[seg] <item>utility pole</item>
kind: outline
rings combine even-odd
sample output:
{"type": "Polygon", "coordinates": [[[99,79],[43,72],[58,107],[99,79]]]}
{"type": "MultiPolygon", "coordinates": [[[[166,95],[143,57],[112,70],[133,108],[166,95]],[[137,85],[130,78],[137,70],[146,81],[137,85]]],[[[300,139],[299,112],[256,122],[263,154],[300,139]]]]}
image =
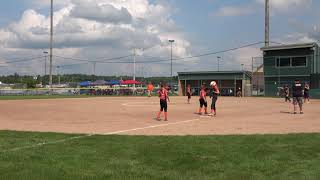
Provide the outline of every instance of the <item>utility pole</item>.
{"type": "Polygon", "coordinates": [[[252,68],[251,81],[251,96],[253,96],[253,84],[254,80],[253,82],[254,78],[254,57],[252,57],[252,68]]]}
{"type": "Polygon", "coordinates": [[[52,66],[53,50],[53,0],[51,0],[51,10],[50,25],[50,67],[49,74],[50,72],[49,83],[51,89],[52,87],[52,66]]]}
{"type": "Polygon", "coordinates": [[[245,96],[244,92],[245,94],[245,77],[244,64],[241,64],[242,68],[242,92],[241,93],[243,98],[245,96]]]}
{"type": "Polygon", "coordinates": [[[45,57],[44,72],[44,76],[48,75],[47,74],[47,56],[48,52],[46,51],[42,52],[44,53],[45,57]]]}
{"type": "Polygon", "coordinates": [[[269,0],[265,0],[265,47],[269,47],[269,33],[270,29],[269,16],[269,0]]]}
{"type": "Polygon", "coordinates": [[[277,90],[279,90],[278,87],[280,87],[281,81],[281,71],[280,73],[281,69],[281,61],[280,57],[278,57],[279,61],[278,72],[278,85],[277,90]]]}
{"type": "MultiPolygon", "coordinates": [[[[133,75],[133,79],[135,82],[136,78],[136,50],[134,47],[134,49],[133,52],[134,50],[133,55],[133,71],[134,69],[133,75]]],[[[135,84],[133,84],[133,94],[135,94],[136,88],[135,84]]]]}
{"type": "Polygon", "coordinates": [[[173,42],[174,44],[175,40],[169,40],[169,41],[171,44],[171,90],[173,87],[172,83],[173,81],[173,61],[172,63],[173,59],[173,52],[172,54],[173,47],[172,49],[173,45],[173,42]]]}
{"type": "Polygon", "coordinates": [[[59,70],[60,66],[57,66],[57,71],[58,79],[58,83],[60,86],[60,71],[59,70]]]}

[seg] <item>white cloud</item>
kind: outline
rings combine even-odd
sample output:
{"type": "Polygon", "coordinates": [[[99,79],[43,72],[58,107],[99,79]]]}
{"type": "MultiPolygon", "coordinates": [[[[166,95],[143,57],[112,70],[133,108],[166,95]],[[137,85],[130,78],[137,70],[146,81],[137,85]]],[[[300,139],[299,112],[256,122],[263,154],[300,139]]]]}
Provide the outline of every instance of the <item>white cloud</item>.
{"type": "MultiPolygon", "coordinates": [[[[312,0],[270,0],[270,8],[275,10],[279,13],[283,12],[287,12],[291,11],[292,12],[295,10],[300,9],[300,10],[305,8],[311,5],[312,4],[312,0]]],[[[256,0],[259,4],[263,5],[265,4],[265,0],[256,0]]]]}
{"type": "MultiPolygon", "coordinates": [[[[104,56],[107,58],[126,55],[131,53],[133,48],[140,48],[153,47],[152,50],[146,52],[146,54],[156,56],[168,56],[171,49],[167,39],[176,39],[173,48],[173,55],[176,57],[190,56],[190,43],[185,36],[179,29],[171,17],[170,12],[171,8],[161,4],[152,4],[147,0],[82,0],[60,1],[53,1],[61,7],[55,10],[54,15],[54,51],[56,55],[68,57],[72,56],[80,58],[94,60],[95,58],[104,56]]],[[[41,55],[43,49],[47,49],[49,45],[50,18],[46,15],[34,9],[29,9],[24,12],[20,20],[0,29],[0,46],[6,50],[14,49],[16,54],[24,54],[37,53],[41,55]]],[[[127,67],[132,65],[118,65],[102,64],[98,66],[101,68],[100,74],[109,74],[122,72],[131,74],[127,67]]],[[[36,62],[31,70],[38,73],[42,72],[42,67],[40,62],[36,62]]],[[[66,64],[78,63],[74,61],[55,58],[55,63],[66,64]]],[[[44,7],[49,5],[39,0],[35,0],[31,3],[44,7]]],[[[82,71],[77,67],[77,73],[84,72],[88,72],[88,69],[82,71]]],[[[157,64],[152,67],[158,67],[157,64]]],[[[72,68],[67,71],[72,71],[72,68]]],[[[17,70],[18,66],[14,68],[17,70]]]]}
{"type": "MultiPolygon", "coordinates": [[[[246,5],[238,6],[226,6],[222,7],[212,14],[216,16],[226,17],[230,17],[247,15],[255,13],[264,10],[265,2],[265,0],[254,0],[252,1],[246,5]]],[[[296,13],[306,9],[312,5],[312,0],[270,0],[270,8],[271,14],[288,13],[296,13]]]]}
{"type": "MultiPolygon", "coordinates": [[[[50,0],[24,0],[26,4],[31,4],[29,5],[35,8],[35,9],[47,7],[50,7],[51,3],[50,0]]],[[[71,0],[53,0],[53,3],[54,7],[62,7],[67,5],[70,4],[71,0]]]]}
{"type": "Polygon", "coordinates": [[[218,11],[213,14],[213,15],[217,16],[221,16],[223,17],[228,16],[226,17],[232,16],[236,16],[247,15],[251,14],[256,10],[253,7],[249,6],[241,6],[243,7],[237,6],[227,6],[220,8],[218,11]]]}
{"type": "Polygon", "coordinates": [[[71,12],[71,16],[75,17],[76,18],[82,18],[95,21],[110,23],[126,23],[124,24],[130,23],[132,19],[131,15],[126,8],[122,7],[119,9],[115,8],[113,5],[109,4],[100,4],[100,6],[97,2],[81,1],[74,1],[72,2],[76,5],[72,8],[71,12]]]}
{"type": "Polygon", "coordinates": [[[309,33],[307,32],[303,33],[296,32],[292,33],[291,33],[283,37],[276,39],[278,41],[284,43],[282,44],[287,44],[304,43],[310,43],[317,42],[316,36],[317,37],[319,37],[320,35],[320,33],[310,32],[309,33]]]}
{"type": "Polygon", "coordinates": [[[224,62],[226,63],[225,66],[231,68],[238,67],[238,69],[233,69],[236,70],[241,70],[241,64],[245,64],[244,65],[245,70],[251,70],[252,58],[255,57],[262,57],[262,55],[261,51],[259,47],[245,47],[247,48],[243,48],[236,51],[234,51],[226,55],[225,57],[228,61],[224,62]]]}

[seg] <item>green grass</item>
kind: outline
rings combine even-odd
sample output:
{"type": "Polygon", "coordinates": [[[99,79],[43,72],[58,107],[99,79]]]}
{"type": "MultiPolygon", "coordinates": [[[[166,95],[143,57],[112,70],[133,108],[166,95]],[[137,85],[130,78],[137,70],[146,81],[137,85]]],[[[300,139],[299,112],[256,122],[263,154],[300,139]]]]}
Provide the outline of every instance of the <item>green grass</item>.
{"type": "MultiPolygon", "coordinates": [[[[320,134],[293,134],[291,135],[222,136],[174,136],[170,137],[162,136],[95,136],[78,139],[62,143],[45,145],[40,147],[10,152],[0,152],[0,179],[30,179],[34,180],[57,179],[61,180],[82,179],[179,179],[230,179],[234,180],[261,179],[320,179],[320,134]]],[[[57,140],[75,136],[71,135],[48,133],[30,133],[1,131],[0,136],[0,151],[6,150],[16,147],[57,140]]]]}

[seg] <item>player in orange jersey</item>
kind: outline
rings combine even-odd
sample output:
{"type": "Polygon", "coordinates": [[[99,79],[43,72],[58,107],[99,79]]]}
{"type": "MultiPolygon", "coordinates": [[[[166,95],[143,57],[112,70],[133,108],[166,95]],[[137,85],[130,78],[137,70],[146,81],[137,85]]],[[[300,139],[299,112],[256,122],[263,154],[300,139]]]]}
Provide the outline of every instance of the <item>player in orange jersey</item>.
{"type": "Polygon", "coordinates": [[[154,89],[154,87],[152,83],[150,82],[147,87],[148,93],[148,97],[151,97],[152,96],[152,92],[154,89]]]}
{"type": "Polygon", "coordinates": [[[206,89],[204,85],[203,84],[201,88],[199,100],[200,104],[199,113],[198,111],[199,115],[202,115],[202,110],[204,107],[205,113],[205,114],[209,114],[207,112],[207,106],[206,93],[206,89]]]}
{"type": "Polygon", "coordinates": [[[160,111],[159,111],[157,116],[157,120],[161,120],[160,117],[161,114],[164,110],[165,121],[169,120],[168,119],[167,105],[167,101],[171,102],[170,101],[169,96],[168,97],[168,92],[165,87],[166,86],[161,85],[161,89],[158,91],[158,95],[160,99],[160,111]]]}

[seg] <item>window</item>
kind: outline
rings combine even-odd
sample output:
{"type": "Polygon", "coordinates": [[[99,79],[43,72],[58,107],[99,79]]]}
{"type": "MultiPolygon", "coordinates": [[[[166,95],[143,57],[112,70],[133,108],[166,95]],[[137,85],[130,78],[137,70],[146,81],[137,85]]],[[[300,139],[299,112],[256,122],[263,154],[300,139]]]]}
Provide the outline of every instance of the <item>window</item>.
{"type": "Polygon", "coordinates": [[[303,56],[305,57],[301,56],[303,57],[280,57],[276,58],[276,67],[306,67],[307,65],[307,57],[303,56]]]}
{"type": "Polygon", "coordinates": [[[277,61],[276,66],[279,67],[279,66],[282,67],[290,67],[291,65],[291,59],[286,57],[285,58],[283,57],[279,58],[277,58],[277,61]]]}
{"type": "Polygon", "coordinates": [[[300,67],[298,66],[303,67],[307,66],[307,62],[306,57],[293,57],[292,60],[292,66],[295,67],[300,67]]]}

